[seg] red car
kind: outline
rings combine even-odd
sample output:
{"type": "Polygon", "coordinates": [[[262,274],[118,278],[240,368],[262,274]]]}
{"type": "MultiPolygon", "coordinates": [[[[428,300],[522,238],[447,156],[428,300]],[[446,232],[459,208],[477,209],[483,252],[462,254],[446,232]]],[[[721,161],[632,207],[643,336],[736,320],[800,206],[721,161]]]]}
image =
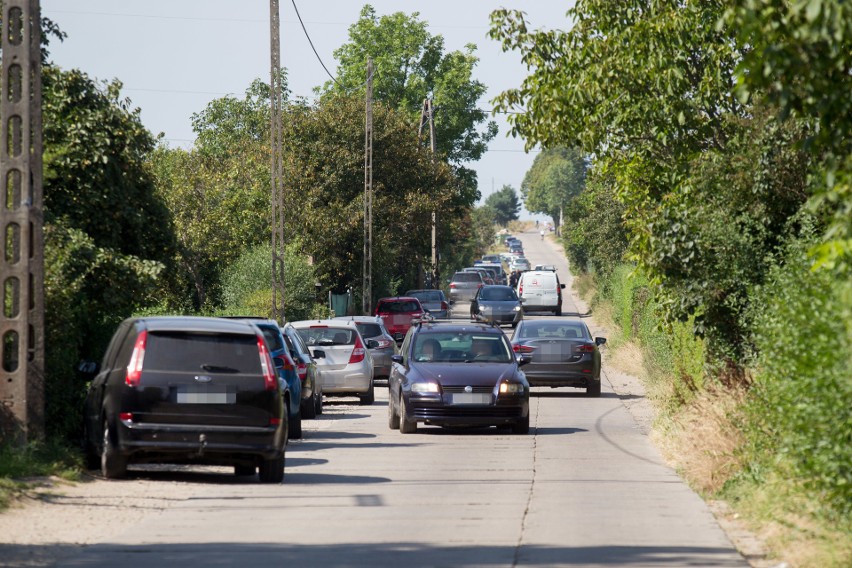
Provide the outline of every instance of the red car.
{"type": "Polygon", "coordinates": [[[418,299],[414,297],[392,297],[379,299],[376,308],[375,315],[379,316],[383,321],[389,333],[400,344],[411,325],[412,319],[419,318],[425,314],[425,311],[418,299]]]}

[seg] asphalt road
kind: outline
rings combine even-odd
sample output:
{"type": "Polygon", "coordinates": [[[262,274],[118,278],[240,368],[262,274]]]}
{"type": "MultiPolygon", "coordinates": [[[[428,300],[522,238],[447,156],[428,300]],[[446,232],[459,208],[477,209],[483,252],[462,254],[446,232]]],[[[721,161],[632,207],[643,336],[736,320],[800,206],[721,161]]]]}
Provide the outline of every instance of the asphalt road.
{"type": "MultiPolygon", "coordinates": [[[[512,435],[495,429],[451,430],[421,426],[417,434],[403,435],[387,427],[387,391],[379,387],[375,405],[361,408],[355,399],[332,400],[318,420],[304,421],[304,438],[288,446],[284,484],[269,486],[250,478],[236,478],[225,468],[205,468],[190,475],[163,470],[134,472],[127,484],[134,484],[133,478],[185,484],[185,493],[164,511],[149,515],[125,531],[62,561],[63,566],[145,567],[184,566],[446,566],[450,567],[543,566],[597,567],[604,566],[746,566],[701,499],[685,485],[663,460],[606,380],[601,398],[585,398],[579,389],[533,389],[530,435],[512,435]]],[[[531,263],[556,263],[561,278],[571,287],[567,267],[550,244],[532,233],[522,236],[531,263]]],[[[566,292],[564,313],[582,312],[566,292]]]]}

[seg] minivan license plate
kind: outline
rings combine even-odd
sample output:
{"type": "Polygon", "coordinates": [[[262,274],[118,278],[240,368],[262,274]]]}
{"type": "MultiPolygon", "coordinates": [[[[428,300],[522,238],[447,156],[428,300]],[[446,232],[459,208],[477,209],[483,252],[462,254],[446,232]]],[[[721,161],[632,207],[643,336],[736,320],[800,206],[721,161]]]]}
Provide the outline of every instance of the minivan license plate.
{"type": "Polygon", "coordinates": [[[236,392],[229,392],[225,389],[221,387],[217,388],[213,387],[186,387],[178,390],[176,399],[178,403],[193,404],[234,404],[236,401],[236,392]]]}

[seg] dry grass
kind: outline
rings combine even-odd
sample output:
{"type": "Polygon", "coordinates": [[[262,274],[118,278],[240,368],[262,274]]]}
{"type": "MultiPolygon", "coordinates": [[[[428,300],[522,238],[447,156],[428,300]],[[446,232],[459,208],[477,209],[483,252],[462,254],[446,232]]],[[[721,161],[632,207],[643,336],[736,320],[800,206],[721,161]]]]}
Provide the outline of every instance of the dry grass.
{"type": "Polygon", "coordinates": [[[720,390],[712,388],[701,393],[689,404],[680,408],[676,413],[660,422],[652,436],[666,458],[696,490],[706,495],[712,495],[719,491],[725,483],[741,470],[742,465],[738,457],[738,450],[744,442],[743,436],[734,422],[745,399],[745,393],[737,390],[720,390]]]}

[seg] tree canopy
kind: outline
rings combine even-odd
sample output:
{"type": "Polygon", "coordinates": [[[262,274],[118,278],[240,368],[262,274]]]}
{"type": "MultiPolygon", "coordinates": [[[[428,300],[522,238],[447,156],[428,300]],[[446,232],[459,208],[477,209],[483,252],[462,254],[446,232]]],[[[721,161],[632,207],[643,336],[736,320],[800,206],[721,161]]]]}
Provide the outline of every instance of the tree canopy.
{"type": "Polygon", "coordinates": [[[492,209],[494,221],[493,222],[505,227],[510,221],[518,219],[521,206],[518,196],[514,188],[509,185],[504,185],[501,189],[489,195],[484,202],[484,207],[492,209]]]}
{"type": "Polygon", "coordinates": [[[486,86],[472,77],[477,61],[475,44],[468,44],[463,51],[445,52],[443,36],[429,33],[427,23],[419,19],[419,13],[406,14],[399,12],[379,17],[372,6],[365,4],[358,21],[349,27],[349,41],[336,50],[334,54],[338,62],[337,79],[325,84],[325,93],[348,94],[363,93],[365,89],[367,59],[373,57],[375,72],[373,82],[374,98],[395,109],[413,125],[419,124],[423,100],[430,97],[433,102],[437,152],[453,166],[459,178],[463,180],[466,191],[458,195],[466,205],[472,205],[477,200],[475,172],[465,167],[465,163],[478,160],[497,133],[496,123],[487,119],[486,112],[478,107],[479,100],[486,91],[486,86]]]}
{"type": "Polygon", "coordinates": [[[552,218],[555,226],[559,227],[563,224],[564,209],[572,199],[582,191],[585,183],[586,165],[584,157],[580,151],[574,148],[559,147],[545,150],[537,156],[531,168],[525,175],[521,188],[525,206],[529,212],[546,214],[552,218]]]}

